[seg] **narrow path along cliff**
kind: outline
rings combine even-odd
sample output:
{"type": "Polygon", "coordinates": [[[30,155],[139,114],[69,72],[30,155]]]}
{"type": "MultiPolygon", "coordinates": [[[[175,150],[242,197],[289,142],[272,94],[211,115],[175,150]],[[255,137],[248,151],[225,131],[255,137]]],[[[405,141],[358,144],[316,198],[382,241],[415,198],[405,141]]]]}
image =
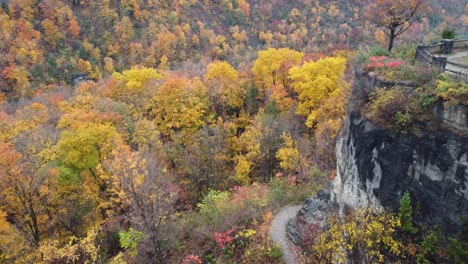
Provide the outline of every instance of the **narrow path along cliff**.
{"type": "Polygon", "coordinates": [[[274,242],[278,244],[281,250],[283,255],[283,259],[286,264],[297,264],[294,253],[293,253],[290,248],[291,243],[288,238],[286,234],[286,226],[289,220],[295,216],[301,208],[299,204],[298,206],[287,206],[282,208],[274,217],[272,221],[269,233],[270,237],[274,242]]]}

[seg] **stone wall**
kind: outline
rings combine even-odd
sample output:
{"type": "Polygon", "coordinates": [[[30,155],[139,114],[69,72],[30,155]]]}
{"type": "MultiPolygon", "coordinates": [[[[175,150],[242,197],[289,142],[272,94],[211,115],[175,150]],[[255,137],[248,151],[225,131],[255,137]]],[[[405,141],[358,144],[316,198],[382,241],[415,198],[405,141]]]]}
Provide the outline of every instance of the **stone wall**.
{"type": "Polygon", "coordinates": [[[460,104],[456,105],[445,104],[442,102],[438,102],[435,106],[433,110],[433,114],[441,121],[451,126],[461,130],[468,131],[468,107],[460,104]]]}

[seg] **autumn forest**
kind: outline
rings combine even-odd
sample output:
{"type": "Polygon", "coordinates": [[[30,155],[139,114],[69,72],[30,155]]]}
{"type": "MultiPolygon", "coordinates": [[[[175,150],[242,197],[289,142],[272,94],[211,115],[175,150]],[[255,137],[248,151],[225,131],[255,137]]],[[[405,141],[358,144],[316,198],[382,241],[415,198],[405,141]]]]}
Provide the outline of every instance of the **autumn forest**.
{"type": "MultiPolygon", "coordinates": [[[[345,118],[358,52],[387,48],[389,39],[385,29],[375,24],[370,16],[384,0],[294,0],[221,0],[217,1],[177,0],[0,0],[0,263],[281,263],[282,253],[268,235],[272,217],[278,209],[288,204],[298,204],[324,187],[336,176],[335,139],[345,118]],[[85,76],[84,80],[75,79],[76,75],[85,76]]],[[[443,30],[449,28],[462,32],[468,21],[466,1],[427,1],[419,16],[396,38],[392,54],[400,58],[414,57],[415,44],[437,40],[443,30]]],[[[316,262],[306,250],[303,254],[304,263],[327,263],[327,254],[315,255],[316,262]]],[[[381,216],[380,223],[396,225],[390,216],[381,216]]],[[[324,244],[313,250],[329,251],[324,244]]]]}

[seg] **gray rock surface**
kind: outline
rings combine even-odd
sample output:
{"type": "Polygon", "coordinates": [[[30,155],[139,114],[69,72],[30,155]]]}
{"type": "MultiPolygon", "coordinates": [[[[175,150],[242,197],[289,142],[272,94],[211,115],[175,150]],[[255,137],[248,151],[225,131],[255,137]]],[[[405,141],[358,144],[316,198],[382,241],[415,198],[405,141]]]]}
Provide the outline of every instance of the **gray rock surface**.
{"type": "Polygon", "coordinates": [[[458,236],[463,227],[463,219],[468,219],[468,138],[465,131],[467,122],[466,107],[457,106],[453,109],[443,108],[434,110],[434,115],[453,128],[449,129],[422,129],[418,135],[404,135],[378,126],[360,115],[359,110],[368,98],[369,93],[378,88],[398,86],[414,87],[414,83],[406,82],[395,83],[383,81],[365,72],[356,70],[354,84],[349,109],[349,114],[337,139],[336,147],[337,163],[337,177],[332,181],[330,195],[326,191],[305,201],[297,216],[289,221],[286,230],[292,241],[299,246],[310,243],[323,227],[328,212],[336,210],[340,213],[357,208],[370,206],[374,208],[398,212],[400,200],[404,192],[409,191],[414,211],[413,218],[430,226],[439,226],[450,236],[458,236]]]}
{"type": "Polygon", "coordinates": [[[433,114],[441,121],[458,129],[468,131],[468,107],[464,105],[458,104],[460,105],[456,105],[444,104],[442,101],[436,104],[433,110],[433,114]]]}
{"type": "Polygon", "coordinates": [[[353,111],[337,139],[337,176],[333,182],[332,195],[332,201],[337,203],[341,210],[363,206],[384,207],[396,212],[399,207],[399,201],[406,190],[410,193],[416,217],[430,225],[439,225],[451,235],[456,235],[463,224],[462,218],[468,219],[468,138],[454,133],[448,130],[424,131],[418,136],[413,135],[403,136],[376,126],[353,111]]]}
{"type": "Polygon", "coordinates": [[[314,239],[313,235],[324,227],[325,221],[328,213],[333,207],[330,198],[330,194],[328,190],[321,190],[318,195],[310,198],[305,201],[295,217],[290,220],[286,226],[286,230],[289,237],[294,244],[299,245],[307,244],[309,239],[314,239]]]}

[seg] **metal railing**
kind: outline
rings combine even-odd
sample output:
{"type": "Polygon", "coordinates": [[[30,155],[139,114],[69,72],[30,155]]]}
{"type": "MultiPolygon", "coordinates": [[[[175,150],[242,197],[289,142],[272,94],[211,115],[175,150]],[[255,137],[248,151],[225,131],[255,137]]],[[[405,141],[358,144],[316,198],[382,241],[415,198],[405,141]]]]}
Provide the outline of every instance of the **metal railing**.
{"type": "Polygon", "coordinates": [[[464,38],[449,40],[442,40],[438,43],[427,45],[421,45],[417,46],[415,60],[425,63],[439,69],[442,72],[448,72],[457,75],[462,78],[468,79],[468,65],[448,61],[448,57],[443,55],[452,54],[454,50],[464,50],[468,49],[468,37],[464,38]]]}

